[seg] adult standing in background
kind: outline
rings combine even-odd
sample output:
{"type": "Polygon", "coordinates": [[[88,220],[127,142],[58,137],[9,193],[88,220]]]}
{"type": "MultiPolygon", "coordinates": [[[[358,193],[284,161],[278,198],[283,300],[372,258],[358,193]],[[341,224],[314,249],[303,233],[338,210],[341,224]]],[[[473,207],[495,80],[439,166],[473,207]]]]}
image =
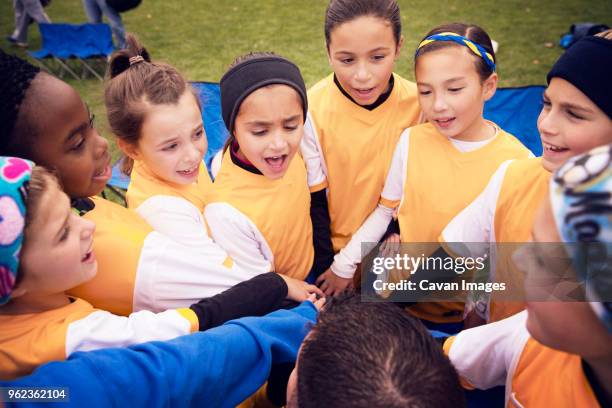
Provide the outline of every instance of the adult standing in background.
{"type": "Polygon", "coordinates": [[[125,47],[125,30],[120,13],[109,5],[106,0],[82,0],[85,11],[90,23],[102,23],[102,16],[105,15],[109,21],[113,33],[117,42],[117,46],[120,50],[125,47]]]}
{"type": "Polygon", "coordinates": [[[21,47],[26,48],[27,46],[27,37],[29,24],[35,21],[38,23],[50,23],[51,21],[44,11],[42,2],[46,5],[50,3],[50,0],[43,2],[39,0],[13,0],[13,4],[15,19],[15,29],[12,35],[6,38],[7,40],[21,47]]]}

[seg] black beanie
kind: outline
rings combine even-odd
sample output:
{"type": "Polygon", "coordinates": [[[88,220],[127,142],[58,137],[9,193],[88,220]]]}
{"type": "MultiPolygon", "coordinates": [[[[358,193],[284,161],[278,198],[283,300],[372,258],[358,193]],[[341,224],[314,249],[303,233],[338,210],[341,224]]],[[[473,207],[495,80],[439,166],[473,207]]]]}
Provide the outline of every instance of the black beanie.
{"type": "Polygon", "coordinates": [[[230,133],[233,133],[235,120],[241,104],[246,97],[258,89],[271,84],[285,84],[296,90],[302,101],[303,117],[305,121],[308,108],[306,88],[299,69],[294,63],[282,57],[273,55],[267,55],[246,60],[229,69],[221,78],[220,85],[222,112],[222,116],[225,124],[230,133]]]}
{"type": "Polygon", "coordinates": [[[576,87],[598,106],[608,117],[612,119],[612,41],[604,38],[590,36],[581,39],[572,45],[557,61],[547,75],[547,82],[550,84],[552,78],[557,77],[564,79],[576,87]]]}
{"type": "Polygon", "coordinates": [[[26,93],[33,79],[40,71],[40,69],[21,59],[15,56],[7,54],[0,49],[0,154],[5,154],[6,147],[11,143],[10,139],[15,126],[20,108],[26,93]]]}

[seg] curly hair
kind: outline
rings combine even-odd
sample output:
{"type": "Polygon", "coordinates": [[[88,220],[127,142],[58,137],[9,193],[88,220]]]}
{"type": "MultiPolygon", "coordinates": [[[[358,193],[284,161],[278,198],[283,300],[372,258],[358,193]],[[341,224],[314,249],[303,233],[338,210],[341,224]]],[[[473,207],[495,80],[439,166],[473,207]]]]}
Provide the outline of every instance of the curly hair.
{"type": "Polygon", "coordinates": [[[16,145],[23,144],[24,141],[15,140],[15,135],[22,132],[16,132],[15,128],[17,124],[20,110],[25,99],[28,90],[33,80],[41,71],[39,68],[15,56],[7,54],[0,49],[0,95],[3,95],[0,99],[0,154],[5,155],[15,154],[16,145]]]}

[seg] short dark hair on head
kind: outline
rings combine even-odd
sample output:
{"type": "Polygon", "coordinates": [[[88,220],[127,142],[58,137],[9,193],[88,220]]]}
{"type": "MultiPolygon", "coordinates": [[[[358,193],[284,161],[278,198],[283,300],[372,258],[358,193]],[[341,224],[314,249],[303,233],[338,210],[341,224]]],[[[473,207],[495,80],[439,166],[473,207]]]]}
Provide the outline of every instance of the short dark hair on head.
{"type": "Polygon", "coordinates": [[[23,155],[16,146],[26,144],[25,141],[17,140],[15,131],[18,121],[19,113],[26,98],[26,94],[33,80],[39,73],[40,69],[21,59],[15,56],[7,54],[0,49],[0,154],[5,155],[23,155]]]}
{"type": "MultiPolygon", "coordinates": [[[[439,34],[445,32],[451,32],[463,36],[483,47],[493,58],[493,62],[497,62],[491,39],[485,30],[478,25],[461,23],[450,23],[438,26],[431,30],[423,38],[423,40],[432,35],[439,34]]],[[[426,53],[448,47],[462,47],[462,45],[448,41],[435,41],[422,47],[415,56],[415,64],[418,57],[426,53]]],[[[480,77],[481,81],[485,81],[494,71],[481,57],[474,55],[476,59],[476,69],[480,77]]]]}
{"type": "Polygon", "coordinates": [[[344,23],[363,16],[373,16],[383,19],[391,24],[396,44],[399,44],[401,36],[401,21],[400,10],[396,0],[330,0],[326,12],[324,28],[325,33],[326,45],[328,49],[331,41],[331,33],[335,27],[344,23]]]}
{"type": "Polygon", "coordinates": [[[394,304],[362,302],[358,296],[350,295],[333,299],[321,314],[317,324],[302,346],[299,358],[297,394],[298,406],[304,408],[331,406],[347,408],[363,408],[382,407],[387,408],[426,407],[430,408],[445,407],[453,408],[465,406],[464,394],[460,386],[457,373],[439,346],[421,323],[394,304]]]}

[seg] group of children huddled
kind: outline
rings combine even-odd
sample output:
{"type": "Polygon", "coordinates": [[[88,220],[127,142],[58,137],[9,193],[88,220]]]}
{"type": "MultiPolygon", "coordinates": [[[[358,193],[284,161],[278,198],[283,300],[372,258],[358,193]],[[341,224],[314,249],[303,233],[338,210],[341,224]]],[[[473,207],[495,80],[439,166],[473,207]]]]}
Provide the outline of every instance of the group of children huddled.
{"type": "MultiPolygon", "coordinates": [[[[255,52],[237,58],[220,80],[222,116],[230,138],[213,162],[214,183],[202,159],[208,147],[199,97],[175,67],[154,61],[133,35],[110,60],[104,97],[109,124],[124,157],[122,170],[131,177],[126,208],[98,197],[112,174],[108,142],[95,131],[93,115],[72,86],[22,60],[0,51],[1,134],[0,143],[0,376],[3,386],[71,386],[72,403],[98,397],[94,405],[175,406],[245,406],[333,407],[453,407],[466,405],[463,390],[505,386],[506,407],[572,406],[587,407],[612,405],[612,247],[612,31],[576,42],[549,71],[538,127],[545,153],[538,159],[516,138],[482,116],[484,105],[495,93],[498,80],[497,63],[490,36],[479,26],[460,23],[440,25],[426,34],[414,53],[415,85],[393,71],[403,44],[400,10],[395,0],[330,0],[325,21],[326,50],[333,73],[307,90],[298,66],[275,53],[255,52]],[[480,302],[419,302],[404,308],[388,303],[363,303],[357,295],[344,295],[357,289],[363,243],[382,242],[388,247],[397,243],[492,243],[602,243],[603,261],[595,273],[579,252],[568,249],[566,257],[586,289],[583,302],[510,302],[492,297],[480,302]],[[435,340],[422,324],[455,335],[435,340]],[[476,312],[481,325],[467,324],[476,312]]],[[[559,265],[527,245],[513,256],[501,254],[490,265],[490,280],[530,281],[555,272],[559,265]]]]}

